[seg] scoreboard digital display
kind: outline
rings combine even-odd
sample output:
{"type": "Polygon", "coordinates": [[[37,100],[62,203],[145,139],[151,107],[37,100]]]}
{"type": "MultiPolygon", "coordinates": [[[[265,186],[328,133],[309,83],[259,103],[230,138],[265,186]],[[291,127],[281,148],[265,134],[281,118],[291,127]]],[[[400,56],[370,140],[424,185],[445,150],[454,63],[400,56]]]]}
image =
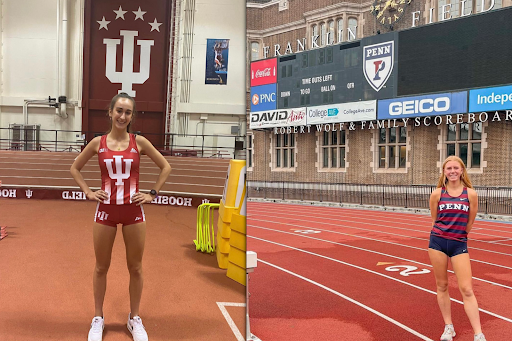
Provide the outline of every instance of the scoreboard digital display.
{"type": "MultiPolygon", "coordinates": [[[[277,108],[281,109],[309,106],[314,106],[388,98],[395,96],[395,73],[394,68],[390,69],[389,78],[384,86],[377,91],[365,80],[363,65],[363,48],[367,46],[383,42],[395,41],[397,36],[396,32],[362,39],[360,41],[325,47],[278,58],[277,93],[277,108]]],[[[393,56],[391,63],[397,57],[393,56]]],[[[397,54],[395,49],[392,54],[397,54]]]]}
{"type": "MultiPolygon", "coordinates": [[[[512,84],[512,7],[506,8],[449,20],[406,30],[367,37],[360,40],[333,45],[251,63],[251,112],[305,108],[308,115],[316,106],[334,110],[336,104],[365,102],[406,96],[448,92],[512,84]],[[263,86],[270,88],[269,81],[273,87],[271,91],[264,91],[263,86]]],[[[254,117],[271,117],[265,114],[254,117]]]]}
{"type": "Polygon", "coordinates": [[[399,32],[398,73],[398,96],[406,95],[459,90],[508,84],[512,83],[512,7],[485,12],[443,22],[399,32]]]}

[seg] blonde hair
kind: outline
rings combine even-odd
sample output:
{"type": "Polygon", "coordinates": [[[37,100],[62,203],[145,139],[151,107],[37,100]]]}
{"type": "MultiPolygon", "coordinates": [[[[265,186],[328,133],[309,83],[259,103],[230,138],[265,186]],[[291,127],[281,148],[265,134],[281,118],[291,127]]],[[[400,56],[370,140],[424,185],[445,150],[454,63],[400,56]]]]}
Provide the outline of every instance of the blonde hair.
{"type": "Polygon", "coordinates": [[[457,161],[460,165],[462,169],[462,173],[460,179],[462,183],[465,187],[472,188],[473,188],[471,181],[469,178],[464,162],[459,157],[452,155],[447,157],[443,163],[442,168],[441,174],[437,185],[437,188],[445,187],[445,186],[448,181],[444,173],[444,171],[446,164],[450,161],[457,161]]]}

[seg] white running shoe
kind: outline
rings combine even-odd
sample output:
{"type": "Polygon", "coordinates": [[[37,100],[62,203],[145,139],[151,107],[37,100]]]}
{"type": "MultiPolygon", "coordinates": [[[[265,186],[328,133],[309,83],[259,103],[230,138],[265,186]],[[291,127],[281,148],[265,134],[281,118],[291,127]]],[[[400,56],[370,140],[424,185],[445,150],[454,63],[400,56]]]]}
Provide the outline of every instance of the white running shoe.
{"type": "Polygon", "coordinates": [[[452,341],[456,334],[454,330],[454,328],[452,324],[448,325],[445,325],[445,328],[443,333],[440,339],[442,341],[452,341]]]}
{"type": "Polygon", "coordinates": [[[95,316],[92,320],[91,327],[88,336],[88,341],[102,341],[102,337],[104,326],[104,318],[100,316],[95,316]]]}
{"type": "Polygon", "coordinates": [[[133,339],[135,341],[148,341],[148,336],[144,326],[140,317],[135,315],[132,319],[131,316],[131,312],[128,317],[127,327],[130,332],[132,333],[133,339]]]}
{"type": "Polygon", "coordinates": [[[474,341],[486,341],[486,339],[483,333],[481,333],[479,334],[474,336],[474,341]]]}

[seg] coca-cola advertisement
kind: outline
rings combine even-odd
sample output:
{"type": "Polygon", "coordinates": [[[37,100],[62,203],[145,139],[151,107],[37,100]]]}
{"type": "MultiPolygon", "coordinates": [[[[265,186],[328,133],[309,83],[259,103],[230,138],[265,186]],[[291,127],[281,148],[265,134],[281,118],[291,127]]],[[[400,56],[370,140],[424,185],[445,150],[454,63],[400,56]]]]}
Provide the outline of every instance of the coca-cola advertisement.
{"type": "Polygon", "coordinates": [[[263,60],[251,63],[251,87],[256,86],[269,84],[277,82],[277,58],[273,58],[271,59],[263,60]]]}

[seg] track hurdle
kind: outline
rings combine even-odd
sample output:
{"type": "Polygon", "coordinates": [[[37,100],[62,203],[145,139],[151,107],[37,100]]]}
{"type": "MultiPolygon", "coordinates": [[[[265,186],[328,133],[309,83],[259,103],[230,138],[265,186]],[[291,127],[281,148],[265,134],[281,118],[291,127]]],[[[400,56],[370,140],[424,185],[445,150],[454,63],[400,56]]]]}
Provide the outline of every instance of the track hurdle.
{"type": "Polygon", "coordinates": [[[213,212],[215,208],[219,208],[220,204],[209,203],[205,203],[198,206],[197,213],[197,224],[196,239],[193,241],[196,247],[196,251],[206,252],[207,253],[213,253],[215,250],[215,236],[214,229],[213,212]]]}

